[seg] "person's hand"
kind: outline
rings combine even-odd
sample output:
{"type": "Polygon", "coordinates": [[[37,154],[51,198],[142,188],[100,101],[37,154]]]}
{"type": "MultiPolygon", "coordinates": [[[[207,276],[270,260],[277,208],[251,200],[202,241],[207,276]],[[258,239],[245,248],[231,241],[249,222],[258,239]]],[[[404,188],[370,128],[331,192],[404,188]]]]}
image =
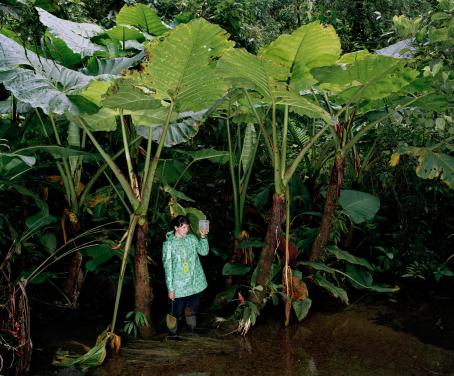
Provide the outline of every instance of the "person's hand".
{"type": "Polygon", "coordinates": [[[175,299],[175,295],[174,291],[170,291],[168,295],[169,299],[173,301],[175,299]]]}
{"type": "Polygon", "coordinates": [[[202,238],[205,238],[209,232],[209,230],[207,229],[203,229],[199,230],[199,231],[202,238]]]}

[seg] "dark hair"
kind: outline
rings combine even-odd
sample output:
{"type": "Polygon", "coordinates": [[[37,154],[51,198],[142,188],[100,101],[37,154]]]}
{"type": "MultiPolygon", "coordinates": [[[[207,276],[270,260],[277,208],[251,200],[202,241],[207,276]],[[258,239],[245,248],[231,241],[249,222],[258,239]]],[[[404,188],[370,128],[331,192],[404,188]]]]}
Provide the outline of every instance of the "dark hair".
{"type": "Polygon", "coordinates": [[[189,220],[186,216],[182,215],[179,215],[172,219],[171,223],[172,227],[179,227],[185,224],[190,225],[189,220]]]}

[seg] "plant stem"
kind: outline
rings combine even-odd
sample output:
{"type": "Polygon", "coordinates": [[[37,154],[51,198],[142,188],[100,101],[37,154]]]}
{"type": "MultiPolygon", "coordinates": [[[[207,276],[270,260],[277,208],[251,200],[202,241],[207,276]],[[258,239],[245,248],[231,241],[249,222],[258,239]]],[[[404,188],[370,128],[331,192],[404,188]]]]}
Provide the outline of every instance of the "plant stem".
{"type": "Polygon", "coordinates": [[[134,214],[131,216],[130,223],[128,229],[128,233],[125,244],[119,278],[118,282],[115,302],[113,316],[111,326],[111,332],[114,333],[117,317],[122,288],[127,261],[129,252],[132,242],[137,224],[139,220],[139,216],[134,214]]]}

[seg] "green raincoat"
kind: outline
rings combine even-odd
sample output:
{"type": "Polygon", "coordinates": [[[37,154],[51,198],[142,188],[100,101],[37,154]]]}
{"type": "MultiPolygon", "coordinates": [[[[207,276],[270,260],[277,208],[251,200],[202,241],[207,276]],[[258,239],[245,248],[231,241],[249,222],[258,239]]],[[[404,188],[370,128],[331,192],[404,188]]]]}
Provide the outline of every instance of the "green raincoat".
{"type": "Polygon", "coordinates": [[[173,231],[167,233],[167,239],[163,244],[163,253],[162,255],[168,292],[174,291],[176,298],[186,297],[203,291],[207,286],[207,282],[198,255],[206,256],[209,253],[208,239],[198,239],[194,234],[187,234],[184,238],[179,238],[175,236],[173,231]]]}

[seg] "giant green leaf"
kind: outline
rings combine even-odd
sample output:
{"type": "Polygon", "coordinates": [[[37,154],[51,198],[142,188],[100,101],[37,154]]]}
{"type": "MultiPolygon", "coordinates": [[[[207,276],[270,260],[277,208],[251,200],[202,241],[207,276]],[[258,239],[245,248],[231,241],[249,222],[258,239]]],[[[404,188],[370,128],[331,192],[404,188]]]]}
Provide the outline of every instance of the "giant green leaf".
{"type": "Polygon", "coordinates": [[[260,56],[268,58],[279,64],[283,65],[287,71],[287,76],[290,81],[290,85],[297,91],[303,90],[309,88],[316,82],[313,78],[310,72],[311,68],[326,66],[334,64],[339,57],[341,50],[340,40],[334,29],[331,25],[322,25],[318,22],[314,22],[300,27],[290,35],[282,35],[269,45],[260,51],[260,56]]]}
{"type": "Polygon", "coordinates": [[[102,46],[97,45],[90,41],[92,37],[103,32],[103,28],[95,24],[83,23],[78,23],[61,19],[53,15],[38,7],[36,7],[41,21],[48,29],[51,34],[63,40],[66,44],[73,52],[78,53],[82,56],[91,56],[98,51],[105,50],[102,46]]]}
{"type": "Polygon", "coordinates": [[[385,98],[394,93],[398,92],[413,81],[418,76],[418,72],[412,69],[405,67],[405,61],[385,56],[370,55],[351,64],[343,65],[334,65],[329,67],[315,68],[311,72],[321,88],[336,93],[337,97],[342,101],[356,103],[366,99],[372,100],[385,98]]]}
{"type": "Polygon", "coordinates": [[[280,66],[268,60],[260,59],[244,50],[240,49],[233,49],[224,54],[218,62],[218,69],[221,74],[230,84],[234,88],[239,88],[249,90],[253,90],[260,94],[267,103],[272,103],[275,99],[275,93],[277,87],[284,91],[285,86],[276,82],[273,77],[285,77],[286,72],[285,67],[280,66]]]}
{"type": "Polygon", "coordinates": [[[211,107],[224,93],[224,86],[222,81],[216,74],[213,63],[225,49],[229,48],[234,44],[227,40],[227,34],[223,29],[202,19],[198,19],[188,24],[180,25],[159,43],[154,43],[150,49],[151,60],[145,66],[140,78],[149,89],[156,90],[156,97],[173,103],[177,112],[197,112],[211,107]]]}
{"type": "Polygon", "coordinates": [[[97,79],[95,77],[91,77],[75,71],[66,68],[48,59],[38,57],[34,52],[25,49],[20,45],[14,41],[0,34],[0,81],[11,94],[19,100],[29,104],[34,108],[42,108],[45,113],[52,113],[62,114],[68,112],[78,113],[78,109],[74,103],[68,98],[68,95],[75,93],[87,86],[91,80],[97,79]],[[24,68],[22,67],[30,67],[34,70],[24,68]]]}
{"type": "Polygon", "coordinates": [[[341,190],[339,200],[339,204],[343,209],[348,216],[355,224],[359,224],[369,220],[373,219],[380,207],[380,202],[379,198],[375,196],[368,193],[359,191],[351,190],[341,190]]]}
{"type": "Polygon", "coordinates": [[[138,27],[141,30],[149,34],[156,35],[161,35],[170,30],[162,22],[153,10],[148,6],[144,4],[137,3],[131,6],[127,5],[124,5],[117,16],[116,21],[116,25],[129,25],[138,27]]]}
{"type": "Polygon", "coordinates": [[[313,118],[321,118],[328,122],[331,116],[321,107],[308,100],[284,84],[276,81],[275,77],[286,75],[286,68],[263,58],[259,58],[243,50],[236,49],[227,52],[220,60],[218,64],[218,69],[225,79],[230,83],[233,88],[240,88],[255,91],[261,95],[263,101],[268,104],[278,104],[289,105],[292,110],[303,115],[313,118]]]}

